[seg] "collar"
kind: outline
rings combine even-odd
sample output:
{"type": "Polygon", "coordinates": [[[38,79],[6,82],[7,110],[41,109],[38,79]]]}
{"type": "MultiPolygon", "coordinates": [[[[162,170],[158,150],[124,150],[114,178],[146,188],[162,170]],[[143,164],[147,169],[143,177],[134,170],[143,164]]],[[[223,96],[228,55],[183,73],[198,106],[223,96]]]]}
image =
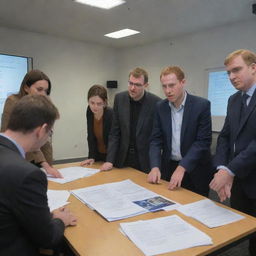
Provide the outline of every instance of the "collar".
{"type": "Polygon", "coordinates": [[[184,98],[181,104],[178,108],[175,107],[173,103],[169,102],[169,106],[177,111],[182,110],[180,109],[184,108],[187,97],[187,93],[185,90],[184,94],[185,92],[184,97],[184,98]]]}

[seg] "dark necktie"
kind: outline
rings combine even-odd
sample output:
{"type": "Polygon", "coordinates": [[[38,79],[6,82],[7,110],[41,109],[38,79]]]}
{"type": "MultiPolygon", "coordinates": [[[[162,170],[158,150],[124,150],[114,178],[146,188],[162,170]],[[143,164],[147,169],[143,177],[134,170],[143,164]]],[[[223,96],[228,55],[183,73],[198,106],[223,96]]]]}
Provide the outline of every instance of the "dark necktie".
{"type": "Polygon", "coordinates": [[[249,95],[245,93],[242,95],[241,113],[240,114],[240,121],[241,123],[244,117],[245,117],[248,106],[247,105],[247,100],[249,97],[249,95]]]}

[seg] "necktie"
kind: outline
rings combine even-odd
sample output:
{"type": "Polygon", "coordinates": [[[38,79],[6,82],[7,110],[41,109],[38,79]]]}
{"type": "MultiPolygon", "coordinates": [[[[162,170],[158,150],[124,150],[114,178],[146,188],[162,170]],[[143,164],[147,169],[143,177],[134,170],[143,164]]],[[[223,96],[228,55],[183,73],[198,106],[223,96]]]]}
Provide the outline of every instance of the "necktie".
{"type": "Polygon", "coordinates": [[[248,108],[247,104],[247,100],[249,97],[249,95],[245,93],[242,95],[241,113],[240,114],[240,122],[242,121],[246,114],[247,108],[248,108]]]}

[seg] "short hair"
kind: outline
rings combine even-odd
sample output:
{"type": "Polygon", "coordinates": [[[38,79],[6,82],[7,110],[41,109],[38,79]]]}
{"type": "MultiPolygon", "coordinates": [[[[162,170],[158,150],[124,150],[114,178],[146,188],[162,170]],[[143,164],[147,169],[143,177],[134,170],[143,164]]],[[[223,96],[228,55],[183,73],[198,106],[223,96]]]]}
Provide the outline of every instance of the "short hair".
{"type": "Polygon", "coordinates": [[[20,98],[28,94],[27,93],[25,90],[25,86],[31,87],[32,85],[38,81],[42,80],[46,80],[48,82],[48,86],[47,95],[50,95],[51,91],[51,82],[49,78],[46,74],[39,70],[35,70],[37,69],[29,71],[26,75],[25,75],[21,84],[20,89],[17,95],[20,98]]]}
{"type": "Polygon", "coordinates": [[[166,67],[162,70],[160,75],[160,79],[161,79],[163,75],[164,76],[171,74],[175,74],[178,80],[181,81],[184,79],[185,79],[185,75],[183,70],[180,67],[176,66],[169,66],[167,67],[166,67]]]}
{"type": "Polygon", "coordinates": [[[246,49],[239,49],[229,54],[226,58],[224,62],[225,67],[226,66],[229,65],[231,61],[233,61],[235,57],[241,56],[244,61],[248,66],[254,63],[256,63],[256,54],[253,52],[246,49]]]}
{"type": "Polygon", "coordinates": [[[91,97],[96,96],[100,97],[106,104],[108,100],[107,92],[106,88],[101,85],[93,85],[89,90],[87,96],[88,102],[91,97]]]}
{"type": "Polygon", "coordinates": [[[142,75],[144,79],[144,84],[148,83],[148,73],[143,69],[139,67],[136,68],[130,71],[129,75],[129,79],[131,75],[135,77],[136,78],[140,78],[142,75]]]}
{"type": "Polygon", "coordinates": [[[49,130],[54,124],[55,120],[59,118],[59,114],[58,110],[50,100],[47,96],[39,95],[26,95],[19,100],[15,105],[11,112],[9,121],[7,127],[7,129],[18,132],[21,132],[25,134],[31,132],[36,128],[43,125],[43,124],[47,124],[49,130]]]}

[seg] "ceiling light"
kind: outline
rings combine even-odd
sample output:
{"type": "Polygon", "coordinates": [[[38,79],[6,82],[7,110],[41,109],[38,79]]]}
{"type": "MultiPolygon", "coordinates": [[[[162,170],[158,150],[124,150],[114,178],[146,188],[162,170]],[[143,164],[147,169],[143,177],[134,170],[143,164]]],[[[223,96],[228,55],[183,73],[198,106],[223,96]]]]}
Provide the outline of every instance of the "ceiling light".
{"type": "Polygon", "coordinates": [[[123,0],[73,0],[76,2],[89,5],[92,6],[105,9],[110,9],[117,6],[122,4],[126,2],[123,0]]]}
{"type": "Polygon", "coordinates": [[[114,32],[106,34],[104,36],[117,39],[120,38],[121,38],[133,35],[141,32],[138,31],[129,29],[124,29],[122,30],[121,30],[114,32]]]}

